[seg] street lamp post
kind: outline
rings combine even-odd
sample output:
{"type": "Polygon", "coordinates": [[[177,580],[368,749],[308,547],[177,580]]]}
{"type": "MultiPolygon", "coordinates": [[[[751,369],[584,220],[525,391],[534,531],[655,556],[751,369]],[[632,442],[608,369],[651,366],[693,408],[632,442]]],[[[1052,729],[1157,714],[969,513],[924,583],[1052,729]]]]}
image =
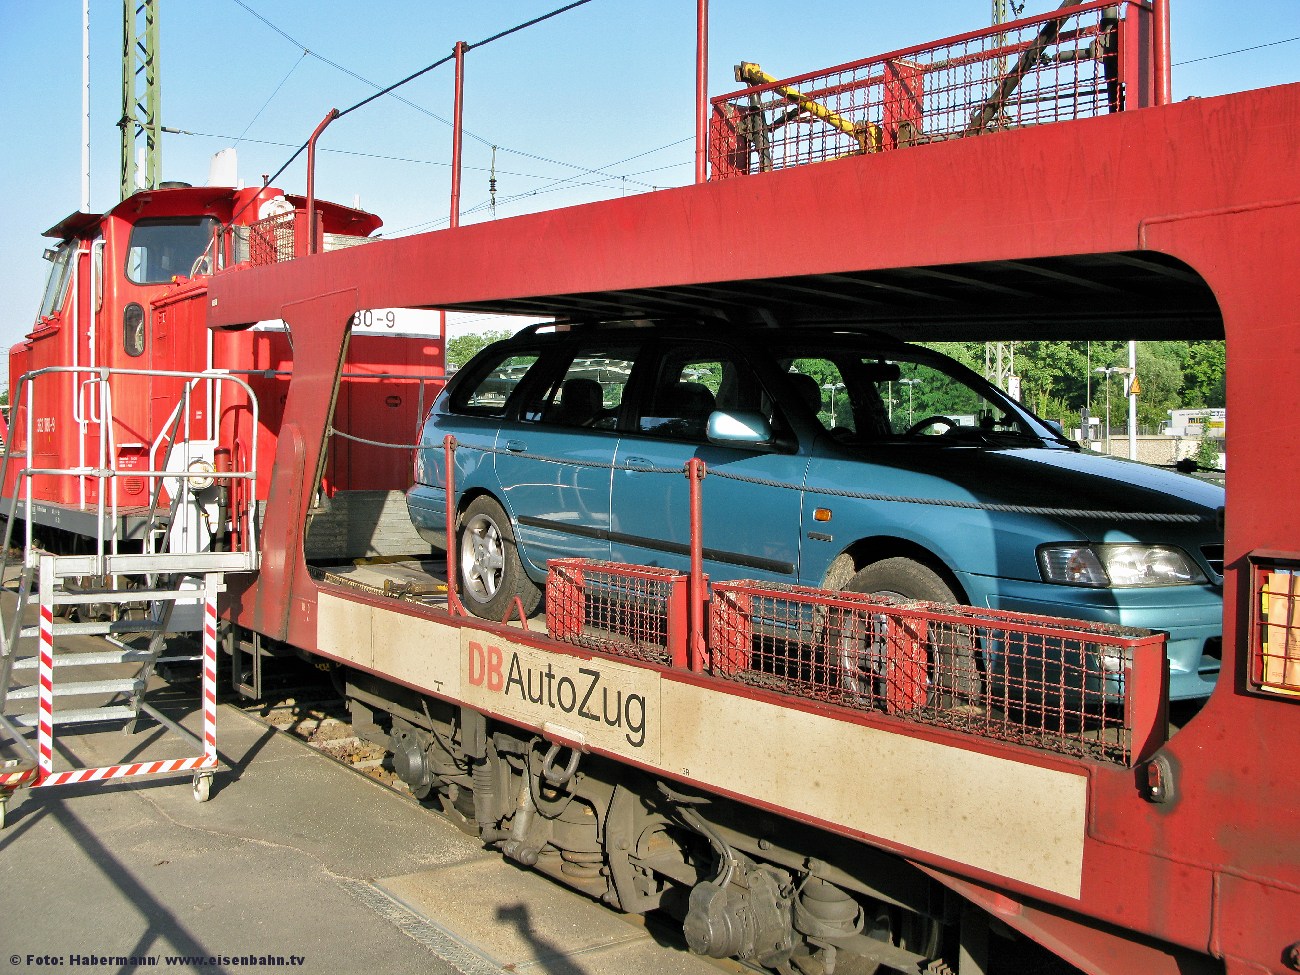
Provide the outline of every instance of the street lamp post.
{"type": "Polygon", "coordinates": [[[1091,424],[1091,404],[1092,384],[1091,375],[1092,371],[1091,362],[1091,341],[1086,341],[1086,370],[1085,374],[1086,388],[1086,396],[1084,413],[1082,417],[1083,438],[1090,451],[1092,449],[1091,424]]]}
{"type": "Polygon", "coordinates": [[[1115,367],[1099,367],[1093,370],[1105,376],[1106,402],[1105,437],[1105,449],[1108,456],[1110,455],[1110,442],[1111,408],[1110,395],[1111,391],[1110,376],[1115,367]]]}
{"type": "Polygon", "coordinates": [[[836,410],[835,401],[837,392],[845,388],[843,383],[832,382],[823,384],[821,388],[828,393],[830,404],[831,423],[832,427],[836,426],[836,410]]]}
{"type": "Polygon", "coordinates": [[[1106,389],[1106,410],[1105,437],[1106,453],[1109,457],[1111,451],[1111,377],[1112,373],[1129,374],[1133,371],[1128,368],[1112,366],[1113,367],[1097,367],[1092,371],[1104,374],[1106,389]]]}
{"type": "Polygon", "coordinates": [[[914,378],[904,378],[899,380],[900,384],[906,385],[908,389],[908,426],[910,428],[914,421],[914,386],[921,381],[914,378]]]}

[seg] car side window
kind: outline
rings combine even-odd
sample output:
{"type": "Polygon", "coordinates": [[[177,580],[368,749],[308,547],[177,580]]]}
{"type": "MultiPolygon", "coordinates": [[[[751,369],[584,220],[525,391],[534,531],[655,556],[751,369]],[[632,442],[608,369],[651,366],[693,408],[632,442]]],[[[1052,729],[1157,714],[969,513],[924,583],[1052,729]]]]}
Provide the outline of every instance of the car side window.
{"type": "Polygon", "coordinates": [[[934,436],[941,435],[953,426],[992,429],[1006,419],[999,410],[995,418],[991,403],[978,392],[957,379],[925,363],[899,361],[899,380],[887,385],[886,395],[889,401],[891,424],[894,435],[905,434],[928,419],[936,417],[950,421],[947,425],[942,423],[918,432],[934,436]]]}
{"type": "Polygon", "coordinates": [[[788,371],[796,394],[816,417],[826,431],[851,434],[856,431],[856,419],[847,384],[838,364],[830,358],[815,357],[795,359],[790,365],[788,371]]]}
{"type": "Polygon", "coordinates": [[[703,442],[707,440],[707,423],[713,410],[760,413],[771,422],[775,412],[775,405],[746,362],[724,350],[685,347],[665,351],[637,424],[638,432],[682,441],[703,442]]]}
{"type": "Polygon", "coordinates": [[[629,348],[620,347],[608,349],[580,349],[562,373],[540,390],[536,397],[531,396],[521,413],[520,420],[547,425],[612,430],[617,429],[618,417],[636,354],[629,348]]]}
{"type": "Polygon", "coordinates": [[[505,351],[495,362],[482,368],[476,379],[458,387],[449,402],[449,410],[454,413],[486,417],[497,417],[504,416],[509,399],[524,378],[541,357],[537,351],[519,352],[505,351]]]}

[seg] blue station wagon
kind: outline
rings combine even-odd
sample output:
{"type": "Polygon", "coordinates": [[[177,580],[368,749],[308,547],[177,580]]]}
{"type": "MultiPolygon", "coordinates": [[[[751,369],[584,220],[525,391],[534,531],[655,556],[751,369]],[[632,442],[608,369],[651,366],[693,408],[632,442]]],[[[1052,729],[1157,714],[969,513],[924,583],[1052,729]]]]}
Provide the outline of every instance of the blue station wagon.
{"type": "Polygon", "coordinates": [[[1182,474],[1084,451],[971,370],[932,350],[856,328],[735,328],[713,324],[628,322],[534,327],[482,351],[447,385],[424,424],[407,506],[416,529],[432,545],[445,546],[444,436],[457,438],[458,577],[463,601],[477,615],[500,620],[516,596],[530,613],[539,604],[548,558],[571,556],[683,569],[689,566],[688,483],[681,470],[692,457],[706,462],[702,511],[705,570],[713,581],[746,578],[970,605],[1166,631],[1172,700],[1204,697],[1217,678],[1222,616],[1222,488],[1182,474]]]}

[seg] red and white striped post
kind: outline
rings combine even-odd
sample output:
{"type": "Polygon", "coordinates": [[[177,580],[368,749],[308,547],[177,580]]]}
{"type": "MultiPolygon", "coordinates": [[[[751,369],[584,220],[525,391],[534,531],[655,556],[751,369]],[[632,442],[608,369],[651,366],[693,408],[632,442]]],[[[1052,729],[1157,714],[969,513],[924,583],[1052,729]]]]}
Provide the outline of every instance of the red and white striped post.
{"type": "Polygon", "coordinates": [[[204,608],[202,694],[203,704],[203,756],[205,764],[217,765],[216,737],[217,665],[217,600],[216,587],[212,577],[208,577],[204,608]]]}
{"type": "Polygon", "coordinates": [[[40,559],[39,628],[38,693],[38,761],[40,779],[49,776],[52,770],[53,736],[53,612],[52,594],[54,587],[53,561],[51,557],[45,556],[40,559]]]}

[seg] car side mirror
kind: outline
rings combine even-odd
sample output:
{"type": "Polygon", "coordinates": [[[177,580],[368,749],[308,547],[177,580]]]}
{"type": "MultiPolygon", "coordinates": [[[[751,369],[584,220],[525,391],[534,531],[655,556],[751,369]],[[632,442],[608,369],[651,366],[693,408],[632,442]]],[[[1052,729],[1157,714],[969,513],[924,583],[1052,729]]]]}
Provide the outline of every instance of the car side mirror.
{"type": "Polygon", "coordinates": [[[707,436],[710,441],[726,443],[759,445],[769,443],[772,439],[772,428],[768,420],[759,413],[747,411],[715,411],[709,415],[707,426],[707,436]]]}

